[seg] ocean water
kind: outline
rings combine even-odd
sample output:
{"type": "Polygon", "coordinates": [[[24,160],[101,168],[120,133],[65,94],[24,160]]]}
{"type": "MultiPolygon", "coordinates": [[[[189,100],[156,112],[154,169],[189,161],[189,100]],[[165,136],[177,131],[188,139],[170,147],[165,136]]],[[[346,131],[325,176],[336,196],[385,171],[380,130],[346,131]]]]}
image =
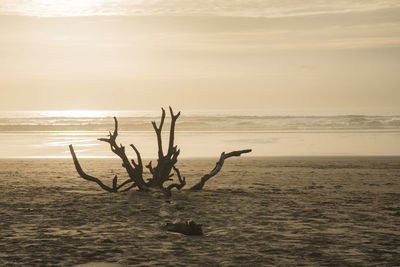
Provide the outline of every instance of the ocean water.
{"type": "MultiPolygon", "coordinates": [[[[389,156],[400,155],[400,114],[359,114],[355,115],[341,114],[323,114],[323,115],[260,111],[210,111],[184,111],[178,121],[176,129],[176,143],[181,149],[181,157],[217,157],[221,152],[249,148],[253,149],[252,156],[368,156],[389,156]]],[[[68,145],[73,144],[79,157],[114,157],[106,143],[100,142],[97,138],[105,137],[114,127],[113,116],[117,116],[119,121],[119,142],[127,146],[132,143],[138,147],[143,157],[152,158],[157,154],[156,137],[150,121],[160,121],[160,111],[0,111],[0,158],[19,158],[70,157],[68,145]]],[[[163,138],[167,141],[169,129],[168,111],[163,138]]]]}

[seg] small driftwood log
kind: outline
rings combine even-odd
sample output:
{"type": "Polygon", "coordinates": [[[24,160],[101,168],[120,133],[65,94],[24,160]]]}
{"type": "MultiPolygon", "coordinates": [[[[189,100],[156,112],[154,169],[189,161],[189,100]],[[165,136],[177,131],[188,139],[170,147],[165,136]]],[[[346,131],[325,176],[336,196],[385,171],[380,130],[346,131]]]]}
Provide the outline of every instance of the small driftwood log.
{"type": "Polygon", "coordinates": [[[202,224],[196,224],[193,220],[189,220],[185,222],[170,223],[166,223],[166,224],[163,228],[168,231],[173,232],[180,233],[186,235],[203,235],[202,226],[202,224]]]}
{"type": "MultiPolygon", "coordinates": [[[[179,111],[176,115],[170,106],[169,108],[171,119],[168,148],[164,154],[162,142],[162,129],[164,124],[166,113],[162,107],[161,121],[158,127],[155,121],[152,122],[153,127],[156,134],[158,147],[158,154],[157,165],[153,167],[151,160],[145,167],[149,170],[151,177],[145,180],[143,176],[144,167],[140,153],[136,147],[132,144],[130,146],[134,151],[138,160],[129,160],[125,152],[125,148],[122,144],[118,145],[116,141],[118,134],[118,119],[114,117],[115,128],[113,132],[109,132],[108,138],[99,138],[98,140],[109,143],[111,151],[117,155],[122,161],[122,165],[128,174],[129,178],[120,184],[118,184],[118,176],[113,177],[112,187],[106,185],[99,179],[89,175],[84,172],[77,158],[76,154],[72,145],[69,146],[75,167],[79,175],[84,179],[96,183],[104,190],[110,192],[124,192],[136,187],[141,191],[148,191],[152,189],[160,190],[167,195],[171,195],[171,191],[174,187],[179,190],[183,188],[186,184],[186,179],[181,174],[176,165],[180,151],[174,143],[174,138],[176,122],[180,115],[179,111]],[[172,177],[177,175],[178,183],[174,183],[172,177]],[[163,185],[167,182],[172,182],[168,185],[163,185]]],[[[225,159],[235,156],[239,156],[244,153],[249,153],[252,149],[233,151],[229,153],[222,152],[219,160],[216,164],[215,168],[208,174],[204,175],[197,184],[190,188],[190,190],[201,190],[209,179],[217,174],[221,169],[224,163],[225,159]]]]}

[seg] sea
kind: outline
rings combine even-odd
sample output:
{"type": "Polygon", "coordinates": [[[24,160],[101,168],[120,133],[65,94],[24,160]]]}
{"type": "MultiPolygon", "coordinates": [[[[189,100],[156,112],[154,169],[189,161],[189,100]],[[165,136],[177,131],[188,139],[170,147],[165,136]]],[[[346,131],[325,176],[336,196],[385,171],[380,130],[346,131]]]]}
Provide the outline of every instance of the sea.
{"type": "MultiPolygon", "coordinates": [[[[112,153],[108,144],[98,140],[114,130],[113,115],[118,118],[119,128],[118,142],[125,145],[129,158],[136,158],[129,144],[134,144],[140,151],[146,164],[157,155],[156,137],[150,121],[160,122],[160,110],[148,111],[2,111],[0,115],[0,266],[286,266],[400,266],[399,248],[400,182],[400,114],[313,114],[296,112],[183,110],[176,125],[175,142],[182,150],[177,166],[188,183],[184,190],[173,190],[171,197],[167,198],[159,192],[140,192],[133,190],[116,194],[105,192],[96,184],[81,178],[76,171],[68,147],[72,144],[85,172],[110,186],[117,175],[119,185],[128,178],[118,158],[112,153]],[[251,153],[226,160],[222,170],[198,192],[187,190],[212,169],[221,152],[251,148],[251,153]],[[202,225],[203,236],[188,236],[165,231],[165,224],[173,222],[185,222],[190,219],[202,225]]],[[[167,116],[164,126],[164,145],[167,145],[170,116],[167,116]]],[[[144,177],[151,177],[145,170],[144,177]]]]}
{"type": "MultiPolygon", "coordinates": [[[[175,142],[181,150],[181,157],[190,158],[203,157],[217,157],[223,152],[251,148],[252,152],[249,156],[263,157],[270,156],[400,156],[400,112],[388,112],[379,114],[367,113],[350,114],[326,113],[315,114],[304,112],[256,110],[183,110],[176,125],[175,142]]],[[[111,152],[108,144],[96,139],[108,136],[108,132],[114,130],[114,116],[118,117],[119,125],[118,142],[126,146],[128,154],[132,153],[128,144],[134,144],[140,151],[143,158],[154,158],[157,154],[156,136],[150,121],[160,122],[161,110],[126,110],[122,111],[82,110],[46,111],[0,111],[0,158],[70,158],[69,144],[73,145],[78,156],[84,158],[110,158],[116,156],[111,152]]],[[[166,146],[169,134],[169,113],[167,109],[167,115],[163,130],[164,145],[166,146]]]]}

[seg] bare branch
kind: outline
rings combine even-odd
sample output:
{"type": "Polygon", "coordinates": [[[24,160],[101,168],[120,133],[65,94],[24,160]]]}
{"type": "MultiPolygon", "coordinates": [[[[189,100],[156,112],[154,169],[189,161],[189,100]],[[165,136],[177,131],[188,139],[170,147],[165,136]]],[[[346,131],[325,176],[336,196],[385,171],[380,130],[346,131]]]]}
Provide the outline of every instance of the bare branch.
{"type": "Polygon", "coordinates": [[[152,124],[157,136],[158,150],[158,154],[159,158],[162,158],[164,156],[163,153],[162,142],[161,133],[162,129],[165,119],[165,111],[162,107],[162,112],[161,121],[159,126],[158,128],[155,121],[152,122],[152,124]]]}
{"type": "Polygon", "coordinates": [[[113,119],[114,118],[115,125],[114,129],[114,133],[113,136],[115,136],[114,139],[117,137],[118,133],[118,121],[116,117],[114,115],[113,119]]]}
{"type": "Polygon", "coordinates": [[[171,124],[169,140],[168,151],[166,155],[164,155],[162,147],[161,138],[161,134],[162,126],[164,122],[165,118],[165,109],[161,109],[163,110],[160,126],[158,128],[155,122],[152,123],[157,136],[158,145],[159,149],[158,154],[157,166],[152,169],[153,178],[150,182],[151,186],[155,185],[162,186],[164,182],[170,180],[169,176],[174,165],[176,164],[179,153],[179,151],[175,145],[174,147],[174,133],[175,129],[176,121],[180,115],[180,112],[175,115],[171,107],[169,107],[171,118],[171,124]]]}
{"type": "Polygon", "coordinates": [[[130,145],[135,152],[137,156],[138,164],[135,163],[133,159],[132,161],[133,165],[134,165],[136,169],[137,167],[142,173],[143,169],[143,165],[142,160],[140,153],[136,147],[132,144],[130,144],[130,145]]]}
{"type": "MultiPolygon", "coordinates": [[[[141,167],[136,168],[136,164],[135,166],[134,160],[132,163],[134,164],[135,168],[133,167],[132,166],[126,155],[125,151],[125,147],[121,144],[118,146],[116,142],[116,139],[118,135],[118,121],[116,117],[114,117],[115,127],[114,131],[113,133],[109,132],[109,138],[99,138],[98,140],[106,142],[110,144],[110,147],[112,151],[113,152],[120,157],[122,161],[122,165],[126,170],[129,176],[136,184],[139,188],[141,190],[146,190],[146,185],[144,181],[143,180],[143,168],[141,167]]],[[[135,149],[134,150],[138,152],[135,147],[135,149]]],[[[140,153],[138,159],[138,161],[140,157],[140,153]]]]}
{"type": "Polygon", "coordinates": [[[169,109],[171,117],[170,133],[169,140],[168,152],[167,157],[171,157],[173,153],[174,149],[174,135],[176,122],[180,115],[180,112],[178,112],[175,116],[171,107],[169,107],[169,109]]]}
{"type": "MultiPolygon", "coordinates": [[[[97,183],[101,188],[109,192],[116,192],[114,189],[102,183],[99,179],[92,176],[88,175],[83,171],[77,158],[74,150],[72,144],[68,146],[69,147],[74,163],[76,169],[78,173],[83,179],[97,183]]],[[[116,177],[113,179],[116,180],[116,177]]]]}
{"type": "Polygon", "coordinates": [[[173,152],[173,153],[171,161],[173,162],[174,165],[177,161],[177,159],[180,153],[180,149],[176,150],[176,146],[173,152]]]}
{"type": "Polygon", "coordinates": [[[183,188],[186,184],[186,180],[185,177],[182,177],[178,168],[174,166],[173,167],[173,168],[175,172],[177,175],[178,179],[180,183],[179,184],[173,183],[175,184],[170,184],[167,188],[166,190],[169,191],[171,191],[174,187],[178,189],[179,190],[183,188]]]}
{"type": "Polygon", "coordinates": [[[123,190],[120,191],[122,192],[126,192],[135,187],[136,187],[136,184],[135,183],[133,184],[127,188],[123,190]]]}
{"type": "Polygon", "coordinates": [[[117,181],[118,179],[116,174],[113,180],[113,191],[116,192],[117,190],[117,181]]]}
{"type": "Polygon", "coordinates": [[[134,182],[133,180],[129,179],[125,181],[121,184],[122,185],[117,186],[117,190],[118,190],[127,184],[134,182]]]}
{"type": "Polygon", "coordinates": [[[225,159],[235,156],[237,156],[237,157],[244,153],[248,153],[252,151],[251,149],[247,149],[245,150],[235,151],[225,154],[225,152],[222,152],[219,160],[213,170],[209,173],[203,176],[199,182],[195,185],[190,188],[190,190],[201,190],[204,186],[207,181],[218,173],[221,169],[224,163],[225,159]]]}

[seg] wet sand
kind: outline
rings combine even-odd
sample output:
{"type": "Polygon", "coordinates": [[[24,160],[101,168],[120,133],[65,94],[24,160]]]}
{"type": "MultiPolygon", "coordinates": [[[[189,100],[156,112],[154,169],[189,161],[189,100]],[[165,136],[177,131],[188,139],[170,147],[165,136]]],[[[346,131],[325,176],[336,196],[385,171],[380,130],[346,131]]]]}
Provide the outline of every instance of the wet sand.
{"type": "MultiPolygon", "coordinates": [[[[168,266],[249,266],[288,265],[311,266],[400,266],[400,157],[344,157],[252,158],[228,159],[220,174],[209,181],[202,192],[174,191],[171,198],[136,192],[112,194],[101,191],[96,184],[85,181],[77,176],[71,160],[65,159],[0,159],[0,265],[19,266],[23,265],[36,266],[72,265],[95,266],[101,263],[105,266],[147,266],[151,265],[168,266]],[[163,231],[160,227],[167,222],[190,219],[202,224],[205,236],[187,236],[163,231]]],[[[101,177],[110,184],[114,174],[123,174],[119,160],[101,159],[86,159],[81,161],[83,167],[88,173],[101,177]]],[[[182,173],[186,176],[189,186],[214,167],[216,159],[181,159],[179,165],[182,173]]]]}

